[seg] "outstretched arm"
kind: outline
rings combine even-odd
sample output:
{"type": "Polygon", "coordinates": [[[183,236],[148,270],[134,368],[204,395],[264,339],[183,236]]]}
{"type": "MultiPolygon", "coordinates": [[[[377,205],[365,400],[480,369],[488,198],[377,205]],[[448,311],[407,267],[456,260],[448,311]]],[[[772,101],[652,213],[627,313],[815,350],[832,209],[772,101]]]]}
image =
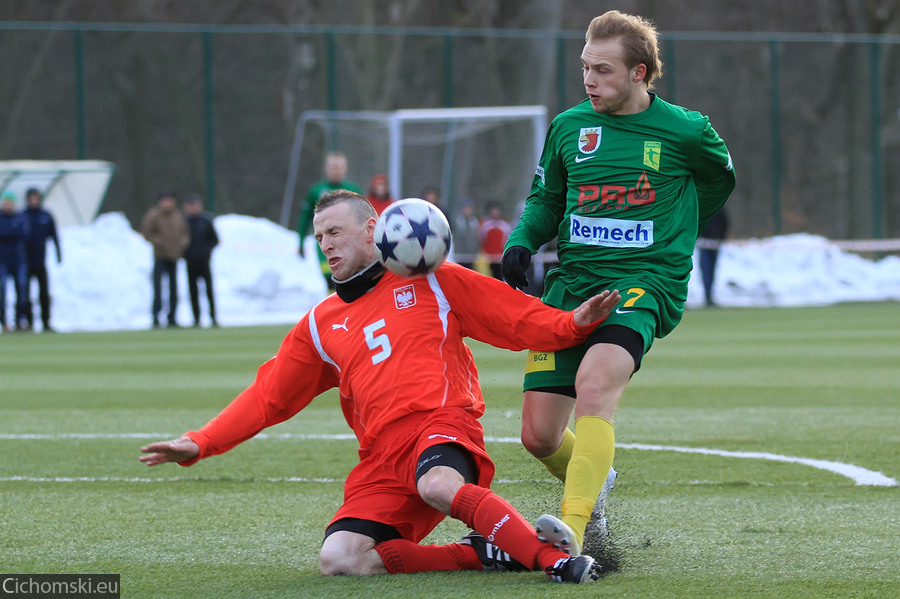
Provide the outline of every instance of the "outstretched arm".
{"type": "Polygon", "coordinates": [[[199,455],[200,449],[198,445],[191,439],[187,437],[182,437],[174,440],[151,443],[141,448],[141,452],[147,454],[140,457],[139,460],[149,466],[153,466],[171,462],[175,463],[186,462],[193,459],[199,455]]]}
{"type": "Polygon", "coordinates": [[[572,311],[563,310],[544,304],[540,299],[512,289],[505,283],[453,264],[447,264],[436,271],[435,275],[443,293],[457,318],[463,335],[498,347],[512,350],[533,349],[537,351],[556,351],[575,345],[587,339],[599,323],[609,315],[621,298],[617,291],[603,292],[572,311]],[[476,298],[491,298],[491,301],[481,301],[476,298]]]}
{"type": "Polygon", "coordinates": [[[621,298],[618,290],[606,290],[596,295],[582,303],[582,304],[572,311],[574,322],[577,326],[583,327],[606,319],[618,303],[621,298]]]}
{"type": "Polygon", "coordinates": [[[139,460],[150,466],[172,462],[188,467],[200,459],[223,453],[255,435],[265,428],[287,420],[308,405],[314,397],[339,383],[337,371],[318,356],[309,333],[309,314],[307,314],[284,339],[277,354],[259,368],[255,382],[243,391],[214,418],[198,431],[189,431],[177,439],[148,444],[140,449],[144,454],[139,460]]]}

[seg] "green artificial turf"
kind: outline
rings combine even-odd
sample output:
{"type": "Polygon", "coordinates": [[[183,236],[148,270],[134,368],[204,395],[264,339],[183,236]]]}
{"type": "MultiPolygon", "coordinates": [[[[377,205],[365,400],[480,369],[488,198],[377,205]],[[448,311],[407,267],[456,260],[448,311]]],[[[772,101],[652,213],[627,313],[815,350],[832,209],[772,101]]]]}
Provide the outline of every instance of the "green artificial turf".
{"type": "MultiPolygon", "coordinates": [[[[339,437],[349,432],[332,391],[291,420],[225,454],[186,468],[170,465],[150,469],[138,462],[140,445],[200,427],[254,379],[256,368],[276,351],[289,326],[140,332],[0,335],[0,570],[4,573],[118,573],[123,597],[489,597],[522,599],[529,597],[841,598],[900,597],[900,487],[858,485],[846,476],[800,463],[681,452],[672,448],[752,452],[851,464],[898,479],[900,468],[900,303],[879,303],[816,308],[692,310],[669,338],[657,341],[626,392],[616,418],[618,481],[609,501],[613,552],[620,568],[590,586],[557,585],[537,573],[454,572],[360,578],[325,578],[317,573],[317,554],[324,528],[341,501],[342,479],[356,461],[355,441],[339,437]]],[[[494,488],[530,519],[558,509],[562,487],[510,437],[518,437],[523,355],[472,343],[489,409],[483,420],[498,469],[494,488]]],[[[426,542],[452,542],[467,532],[461,523],[447,519],[426,542]]]]}

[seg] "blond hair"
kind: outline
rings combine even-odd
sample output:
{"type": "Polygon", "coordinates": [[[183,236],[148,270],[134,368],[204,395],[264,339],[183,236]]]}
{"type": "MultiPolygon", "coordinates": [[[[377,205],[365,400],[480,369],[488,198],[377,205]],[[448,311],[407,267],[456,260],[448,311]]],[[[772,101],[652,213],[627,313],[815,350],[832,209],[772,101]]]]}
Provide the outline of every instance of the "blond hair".
{"type": "Polygon", "coordinates": [[[342,202],[350,204],[356,220],[360,224],[365,222],[370,218],[377,218],[377,214],[374,208],[367,198],[355,192],[345,189],[335,189],[327,192],[323,194],[315,205],[314,212],[317,214],[329,207],[342,202]]]}
{"type": "Polygon", "coordinates": [[[643,63],[646,67],[645,82],[650,89],[654,80],[662,75],[662,63],[659,57],[657,31],[655,27],[650,21],[638,16],[631,15],[612,10],[594,18],[591,22],[586,32],[585,39],[588,43],[595,40],[621,39],[625,54],[624,61],[628,68],[632,68],[637,65],[643,63]]]}

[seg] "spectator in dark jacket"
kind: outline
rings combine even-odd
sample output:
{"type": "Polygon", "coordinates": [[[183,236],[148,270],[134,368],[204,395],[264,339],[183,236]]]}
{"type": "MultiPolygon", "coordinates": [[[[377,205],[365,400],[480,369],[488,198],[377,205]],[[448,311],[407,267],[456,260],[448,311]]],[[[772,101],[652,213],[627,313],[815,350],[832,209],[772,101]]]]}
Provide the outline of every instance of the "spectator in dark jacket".
{"type": "Polygon", "coordinates": [[[189,288],[195,327],[200,327],[200,310],[198,280],[203,280],[209,307],[209,311],[212,327],[218,327],[217,323],[211,270],[210,263],[212,250],[220,242],[210,214],[204,211],[203,203],[199,196],[193,194],[185,201],[184,208],[190,232],[190,243],[185,253],[189,288]]]}
{"type": "Polygon", "coordinates": [[[28,223],[20,214],[16,213],[15,200],[15,195],[7,191],[0,202],[0,326],[5,333],[15,329],[23,330],[27,328],[27,321],[25,317],[27,261],[25,246],[25,241],[28,230],[28,223]],[[13,281],[16,293],[15,321],[8,325],[6,318],[6,291],[8,278],[13,281]]]}
{"type": "Polygon", "coordinates": [[[480,221],[475,215],[475,208],[471,198],[463,198],[459,203],[458,211],[452,223],[453,240],[453,255],[456,262],[470,269],[474,269],[475,262],[480,249],[480,242],[479,235],[480,221]]]}
{"type": "Polygon", "coordinates": [[[39,301],[44,332],[53,332],[50,323],[50,299],[46,258],[47,241],[52,240],[55,246],[57,262],[61,264],[61,250],[54,218],[49,212],[42,208],[43,195],[37,188],[31,188],[26,193],[27,208],[22,214],[28,223],[29,232],[25,240],[27,258],[26,293],[25,314],[29,328],[33,328],[34,320],[33,310],[30,299],[30,285],[33,278],[38,281],[39,301]]]}
{"type": "Polygon", "coordinates": [[[700,266],[706,303],[709,307],[716,306],[713,290],[717,261],[720,247],[728,232],[729,224],[724,206],[708,223],[700,235],[699,251],[700,266]]]}

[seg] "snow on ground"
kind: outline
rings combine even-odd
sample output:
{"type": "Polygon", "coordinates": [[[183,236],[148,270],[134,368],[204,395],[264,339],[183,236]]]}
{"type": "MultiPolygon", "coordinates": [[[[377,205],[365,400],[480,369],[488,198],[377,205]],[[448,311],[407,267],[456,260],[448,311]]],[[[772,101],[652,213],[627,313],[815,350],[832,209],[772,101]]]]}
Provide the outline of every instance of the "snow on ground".
{"type": "MultiPolygon", "coordinates": [[[[725,306],[813,306],[858,301],[900,301],[900,256],[889,256],[876,261],[840,249],[823,237],[806,234],[793,234],[765,239],[725,244],[720,251],[717,273],[713,294],[719,304],[725,306]]],[[[695,268],[689,287],[688,305],[703,304],[703,295],[697,257],[695,253],[695,268]]]]}
{"type": "MultiPolygon", "coordinates": [[[[810,306],[852,301],[900,301],[900,257],[890,256],[874,262],[839,249],[823,238],[802,233],[748,242],[726,244],[720,252],[715,291],[717,302],[723,306],[810,306]]],[[[60,232],[64,262],[56,264],[54,251],[48,251],[48,266],[53,302],[51,325],[59,331],[86,331],[140,329],[150,328],[152,249],[120,213],[105,213],[89,226],[64,228],[60,232]]],[[[319,271],[313,239],[308,238],[304,259],[297,252],[297,234],[265,219],[225,214],[214,219],[222,243],[213,253],[212,266],[219,324],[226,326],[293,323],[326,295],[326,285],[319,271]]],[[[193,323],[184,265],[180,263],[178,321],[184,327],[193,323]]],[[[688,307],[703,305],[704,301],[697,268],[689,286],[688,307]]],[[[7,315],[11,316],[14,294],[9,287],[7,315]]],[[[201,301],[204,326],[208,324],[205,297],[201,301]]],[[[32,295],[36,300],[36,285],[32,285],[32,295]]]]}
{"type": "MultiPolygon", "coordinates": [[[[57,265],[50,250],[48,266],[53,301],[51,326],[60,331],[142,329],[151,327],[152,275],[153,258],[151,245],[129,225],[122,213],[105,213],[90,226],[61,229],[63,263],[57,265]]],[[[293,323],[326,294],[326,284],[320,273],[312,239],[304,259],[297,254],[297,234],[265,219],[234,215],[216,217],[214,224],[222,242],[213,252],[212,267],[218,321],[223,326],[293,323]]],[[[184,262],[179,260],[177,321],[185,327],[193,323],[184,262]]],[[[209,324],[205,295],[201,284],[201,321],[204,326],[209,324]]],[[[163,289],[166,298],[167,285],[164,280],[163,289]]]]}

